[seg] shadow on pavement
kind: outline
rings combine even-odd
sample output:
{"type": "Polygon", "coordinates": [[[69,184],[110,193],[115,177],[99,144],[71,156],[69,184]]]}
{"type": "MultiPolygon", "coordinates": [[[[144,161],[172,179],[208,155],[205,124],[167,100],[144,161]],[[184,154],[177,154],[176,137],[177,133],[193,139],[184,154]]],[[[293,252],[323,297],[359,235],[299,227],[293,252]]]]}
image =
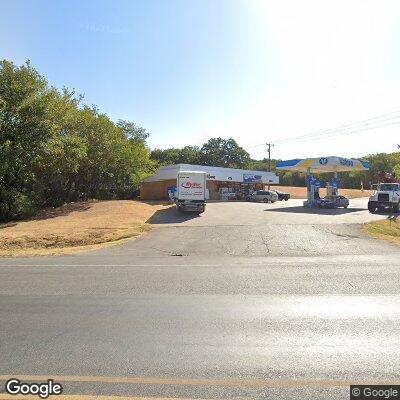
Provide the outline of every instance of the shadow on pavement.
{"type": "Polygon", "coordinates": [[[164,224],[177,223],[181,223],[185,222],[194,218],[199,218],[200,216],[199,214],[192,212],[178,212],[175,206],[170,208],[168,208],[156,211],[146,222],[150,224],[164,224]]]}
{"type": "Polygon", "coordinates": [[[348,209],[342,208],[332,209],[312,208],[300,206],[293,207],[286,207],[266,209],[263,211],[274,212],[299,213],[306,214],[334,215],[339,215],[346,214],[354,212],[363,211],[367,210],[364,208],[346,208],[348,209]]]}

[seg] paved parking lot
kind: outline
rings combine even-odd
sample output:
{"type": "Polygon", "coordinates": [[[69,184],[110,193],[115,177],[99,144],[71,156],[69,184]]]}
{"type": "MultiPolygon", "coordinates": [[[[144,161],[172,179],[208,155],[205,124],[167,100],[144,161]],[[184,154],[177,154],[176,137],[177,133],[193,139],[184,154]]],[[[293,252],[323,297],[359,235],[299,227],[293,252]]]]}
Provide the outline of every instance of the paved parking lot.
{"type": "Polygon", "coordinates": [[[184,214],[179,214],[174,208],[158,212],[151,220],[152,225],[199,226],[260,225],[285,225],[336,224],[361,224],[375,220],[386,218],[387,215],[370,214],[367,209],[368,198],[359,198],[350,200],[350,206],[346,209],[342,208],[338,209],[312,209],[303,207],[303,200],[292,199],[286,202],[280,201],[273,204],[242,202],[212,202],[207,204],[207,209],[205,213],[199,216],[190,213],[184,214]]]}
{"type": "Polygon", "coordinates": [[[153,227],[152,232],[134,241],[130,241],[121,245],[102,250],[106,254],[123,252],[135,256],[160,256],[164,255],[179,256],[204,255],[211,256],[304,256],[337,255],[387,254],[399,251],[398,247],[366,237],[362,231],[362,224],[374,220],[385,218],[388,216],[370,214],[366,208],[367,199],[353,199],[348,209],[324,210],[309,209],[302,206],[302,200],[291,200],[274,204],[235,202],[214,202],[207,204],[206,212],[200,216],[190,213],[178,213],[174,207],[157,213],[151,220],[153,227]]]}

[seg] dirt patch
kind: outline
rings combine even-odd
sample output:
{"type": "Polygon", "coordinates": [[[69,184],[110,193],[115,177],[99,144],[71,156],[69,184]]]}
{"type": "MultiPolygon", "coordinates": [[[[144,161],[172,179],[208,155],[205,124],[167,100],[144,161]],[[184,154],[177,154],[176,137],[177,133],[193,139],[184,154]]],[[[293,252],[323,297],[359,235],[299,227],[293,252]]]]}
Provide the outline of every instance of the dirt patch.
{"type": "Polygon", "coordinates": [[[28,221],[0,224],[0,256],[23,256],[57,254],[100,247],[102,245],[126,238],[139,236],[150,229],[146,222],[155,212],[170,206],[158,203],[131,201],[106,201],[98,202],[71,203],[55,209],[44,210],[36,217],[28,221]]]}
{"type": "Polygon", "coordinates": [[[398,218],[393,219],[389,219],[372,222],[366,225],[365,225],[364,229],[366,233],[375,238],[382,239],[400,245],[400,216],[396,217],[398,218]]]}
{"type": "MultiPolygon", "coordinates": [[[[279,190],[285,192],[289,193],[293,199],[307,199],[307,191],[306,187],[281,186],[271,186],[271,189],[279,190]]],[[[339,189],[339,194],[343,195],[350,199],[364,197],[368,197],[372,195],[372,190],[366,190],[362,191],[358,189],[339,189]]],[[[326,188],[320,188],[320,196],[323,197],[326,195],[326,188]]]]}

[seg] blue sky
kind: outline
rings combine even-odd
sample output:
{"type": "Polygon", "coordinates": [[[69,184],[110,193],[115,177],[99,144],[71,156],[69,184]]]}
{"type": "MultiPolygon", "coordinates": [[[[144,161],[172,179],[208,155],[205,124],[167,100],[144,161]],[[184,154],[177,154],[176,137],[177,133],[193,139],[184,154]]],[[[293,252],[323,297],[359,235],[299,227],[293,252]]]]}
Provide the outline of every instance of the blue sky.
{"type": "MultiPolygon", "coordinates": [[[[152,148],[201,144],[212,136],[233,137],[257,158],[265,157],[265,147],[257,144],[330,128],[378,115],[400,110],[399,39],[400,4],[394,0],[372,1],[333,2],[317,1],[209,0],[77,1],[3,0],[0,24],[0,56],[21,65],[27,58],[56,87],[66,86],[84,94],[86,103],[96,105],[113,119],[129,119],[145,127],[151,134],[149,143],[152,148]]],[[[394,151],[400,124],[356,134],[312,142],[282,144],[273,148],[273,156],[284,158],[327,155],[357,156],[376,151],[394,151]]]]}

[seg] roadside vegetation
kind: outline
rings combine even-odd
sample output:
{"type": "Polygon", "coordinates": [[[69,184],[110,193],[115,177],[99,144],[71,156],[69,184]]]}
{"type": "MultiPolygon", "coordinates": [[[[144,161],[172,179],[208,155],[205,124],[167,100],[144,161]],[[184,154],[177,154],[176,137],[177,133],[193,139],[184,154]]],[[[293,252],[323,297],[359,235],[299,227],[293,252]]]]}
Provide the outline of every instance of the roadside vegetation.
{"type": "Polygon", "coordinates": [[[59,90],[50,86],[44,78],[28,62],[19,67],[8,61],[2,60],[0,64],[0,220],[10,220],[29,216],[46,207],[56,207],[68,202],[85,201],[89,199],[122,199],[131,198],[143,178],[154,171],[156,163],[150,159],[150,152],[146,144],[148,134],[146,130],[128,121],[114,122],[96,108],[82,104],[83,98],[68,89],[59,90]]]}
{"type": "Polygon", "coordinates": [[[370,236],[381,239],[386,240],[390,242],[395,243],[400,245],[400,217],[372,222],[366,225],[364,229],[370,236]]]}
{"type": "Polygon", "coordinates": [[[57,208],[45,209],[40,212],[32,219],[25,221],[12,222],[0,224],[0,256],[23,256],[46,255],[65,253],[70,253],[75,251],[95,249],[116,241],[127,238],[137,237],[149,230],[147,222],[155,212],[170,207],[167,205],[124,200],[115,201],[87,202],[71,203],[57,208]]]}

